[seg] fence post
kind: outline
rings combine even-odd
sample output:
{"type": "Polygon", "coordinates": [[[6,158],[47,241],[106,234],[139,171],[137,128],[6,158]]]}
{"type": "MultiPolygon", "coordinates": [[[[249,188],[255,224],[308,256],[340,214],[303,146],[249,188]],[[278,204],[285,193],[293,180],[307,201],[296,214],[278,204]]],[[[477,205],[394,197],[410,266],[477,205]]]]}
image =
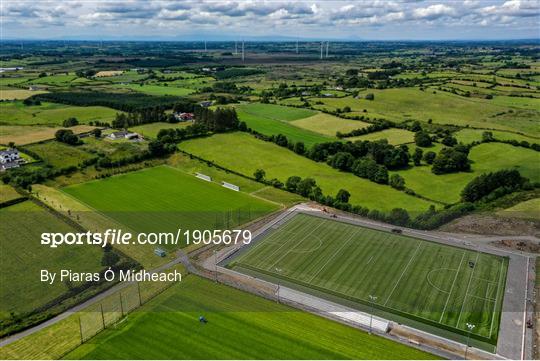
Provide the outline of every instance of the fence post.
{"type": "Polygon", "coordinates": [[[81,342],[80,344],[83,344],[84,342],[82,327],[81,321],[81,317],[79,315],[79,327],[81,342]]]}
{"type": "Polygon", "coordinates": [[[102,303],[100,303],[100,308],[101,312],[102,324],[104,330],[105,328],[105,323],[104,318],[103,307],[102,303]]]}
{"type": "Polygon", "coordinates": [[[141,282],[137,281],[138,299],[139,297],[139,306],[143,305],[142,304],[142,301],[140,289],[140,283],[141,282]]]}
{"type": "Polygon", "coordinates": [[[122,296],[122,292],[120,290],[119,294],[120,302],[121,314],[122,318],[124,316],[124,312],[122,298],[123,300],[122,296]]]}

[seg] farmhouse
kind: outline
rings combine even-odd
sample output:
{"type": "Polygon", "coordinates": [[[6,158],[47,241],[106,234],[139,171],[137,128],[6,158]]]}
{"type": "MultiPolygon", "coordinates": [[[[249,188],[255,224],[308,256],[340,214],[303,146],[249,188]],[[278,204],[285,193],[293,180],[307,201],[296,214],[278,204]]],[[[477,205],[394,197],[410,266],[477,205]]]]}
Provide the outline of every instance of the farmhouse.
{"type": "Polygon", "coordinates": [[[190,121],[194,119],[194,114],[192,113],[186,113],[182,112],[184,113],[174,113],[174,115],[175,119],[181,122],[188,121],[190,121]]]}
{"type": "Polygon", "coordinates": [[[30,86],[29,86],[28,90],[33,91],[46,90],[47,88],[42,86],[32,85],[30,86]]]}
{"type": "Polygon", "coordinates": [[[111,133],[108,137],[108,138],[113,140],[124,139],[132,140],[139,139],[141,138],[139,134],[134,132],[124,131],[118,131],[111,133]]]}
{"type": "Polygon", "coordinates": [[[18,150],[14,149],[8,149],[4,150],[0,150],[0,171],[3,171],[8,169],[13,168],[19,167],[20,164],[24,163],[24,161],[20,156],[18,150]]]}

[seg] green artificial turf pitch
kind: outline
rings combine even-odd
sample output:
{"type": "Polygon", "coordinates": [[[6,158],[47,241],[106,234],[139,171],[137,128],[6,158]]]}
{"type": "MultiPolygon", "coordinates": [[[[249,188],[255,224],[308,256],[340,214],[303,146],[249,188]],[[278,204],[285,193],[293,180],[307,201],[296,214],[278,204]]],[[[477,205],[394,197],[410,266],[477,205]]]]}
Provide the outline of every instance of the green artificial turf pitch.
{"type": "Polygon", "coordinates": [[[499,318],[506,276],[507,262],[505,258],[427,241],[388,232],[374,230],[305,214],[298,214],[267,235],[234,261],[230,266],[251,270],[275,277],[360,304],[369,304],[369,295],[377,297],[374,306],[380,309],[453,332],[463,333],[467,322],[477,325],[472,335],[483,341],[494,343],[497,338],[499,318]]]}
{"type": "Polygon", "coordinates": [[[66,359],[275,359],[431,359],[437,357],[416,349],[304,312],[204,279],[190,275],[130,315],[118,329],[108,329],[67,355],[66,359]],[[198,319],[203,314],[209,323],[201,324],[198,319]]]}
{"type": "Polygon", "coordinates": [[[161,166],[67,187],[62,190],[109,217],[137,232],[174,232],[178,229],[202,230],[223,229],[247,222],[277,209],[277,205],[251,196],[245,193],[231,190],[214,183],[208,182],[168,166],[161,166]]]}

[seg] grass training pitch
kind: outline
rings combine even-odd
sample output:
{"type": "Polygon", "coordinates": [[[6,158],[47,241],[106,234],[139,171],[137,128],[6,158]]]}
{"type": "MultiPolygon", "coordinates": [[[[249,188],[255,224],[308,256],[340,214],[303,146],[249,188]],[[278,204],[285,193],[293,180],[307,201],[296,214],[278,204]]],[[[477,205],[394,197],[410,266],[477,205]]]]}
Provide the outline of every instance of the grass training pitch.
{"type": "Polygon", "coordinates": [[[267,234],[230,263],[231,267],[277,278],[345,300],[362,305],[370,305],[370,295],[377,297],[373,302],[373,306],[380,310],[456,333],[465,333],[467,322],[476,324],[472,336],[491,344],[496,343],[508,262],[506,258],[445,245],[304,214],[298,214],[267,234]]]}
{"type": "MultiPolygon", "coordinates": [[[[244,193],[227,189],[217,184],[205,181],[168,166],[161,166],[66,187],[63,191],[116,221],[138,232],[172,232],[178,229],[224,229],[227,225],[231,227],[251,220],[278,209],[277,205],[267,202],[244,193]]],[[[184,246],[180,244],[175,248],[184,246]]]]}
{"type": "Polygon", "coordinates": [[[311,177],[315,179],[325,195],[335,196],[340,189],[347,189],[351,194],[350,203],[354,205],[358,204],[368,208],[389,211],[397,207],[405,208],[411,213],[426,211],[432,203],[396,190],[386,185],[377,184],[349,173],[339,171],[323,163],[318,163],[272,143],[259,140],[248,134],[242,133],[229,133],[225,134],[217,134],[210,137],[185,141],[179,144],[179,148],[208,160],[213,161],[217,164],[250,176],[258,169],[265,170],[267,179],[276,178],[285,183],[289,176],[311,177]]]}
{"type": "Polygon", "coordinates": [[[68,359],[279,359],[433,359],[435,356],[389,340],[362,332],[347,326],[304,312],[204,279],[190,275],[130,315],[120,328],[106,330],[94,338],[91,342],[84,344],[65,357],[68,359]],[[201,324],[197,318],[203,314],[209,323],[201,324]]]}

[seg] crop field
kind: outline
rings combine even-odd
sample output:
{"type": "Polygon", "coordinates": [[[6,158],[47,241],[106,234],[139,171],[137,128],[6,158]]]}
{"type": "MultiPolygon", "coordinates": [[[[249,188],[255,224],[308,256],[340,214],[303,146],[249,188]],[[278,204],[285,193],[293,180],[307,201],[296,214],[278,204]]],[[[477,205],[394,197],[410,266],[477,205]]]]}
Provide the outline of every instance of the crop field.
{"type": "Polygon", "coordinates": [[[156,138],[158,133],[162,129],[166,129],[181,128],[194,124],[191,122],[182,122],[173,124],[169,123],[161,122],[157,122],[155,123],[150,123],[137,126],[129,128],[131,131],[136,132],[140,134],[146,138],[156,138]]]}
{"type": "Polygon", "coordinates": [[[280,134],[286,135],[287,139],[297,142],[303,142],[308,148],[318,143],[322,143],[334,140],[334,136],[328,136],[293,125],[294,122],[290,121],[284,121],[270,118],[245,112],[242,108],[238,108],[237,113],[240,121],[245,121],[248,127],[258,132],[270,136],[280,134]]]}
{"type": "Polygon", "coordinates": [[[40,244],[41,232],[76,232],[74,228],[41,207],[30,201],[20,203],[0,209],[0,251],[2,258],[0,265],[0,281],[2,288],[0,295],[0,318],[6,318],[10,312],[21,313],[28,312],[51,301],[68,290],[66,283],[62,282],[56,282],[51,285],[40,281],[39,275],[41,269],[46,269],[52,272],[57,272],[62,269],[76,269],[81,272],[96,272],[101,270],[102,250],[96,246],[86,246],[50,248],[40,244]]]}
{"type": "MultiPolygon", "coordinates": [[[[0,140],[0,144],[8,144],[9,142],[13,142],[17,145],[24,145],[43,141],[53,139],[57,130],[64,128],[60,127],[34,126],[9,126],[3,125],[1,127],[0,140]]],[[[85,125],[78,125],[68,128],[76,134],[88,132],[96,127],[85,125]]]]}
{"type": "Polygon", "coordinates": [[[118,111],[109,108],[98,106],[93,106],[83,107],[44,102],[40,105],[26,106],[20,101],[14,102],[4,102],[0,103],[0,112],[3,116],[0,120],[0,124],[9,125],[61,125],[64,120],[71,117],[77,118],[80,123],[87,123],[91,121],[111,122],[118,111]]]}
{"type": "Polygon", "coordinates": [[[389,144],[396,145],[410,143],[414,142],[414,133],[410,131],[402,129],[395,128],[391,128],[380,131],[367,134],[350,138],[346,138],[346,140],[353,141],[361,140],[364,141],[374,141],[382,139],[386,139],[389,144]]]}
{"type": "Polygon", "coordinates": [[[298,214],[274,229],[231,262],[230,267],[250,270],[324,293],[348,301],[366,306],[371,304],[369,295],[377,297],[372,303],[374,307],[383,311],[460,334],[465,334],[467,321],[476,325],[472,335],[480,340],[495,344],[497,337],[508,262],[506,258],[445,245],[304,214],[298,214]]]}
{"type": "Polygon", "coordinates": [[[440,175],[433,174],[430,167],[426,166],[413,167],[406,170],[397,171],[405,180],[406,186],[412,189],[416,192],[431,199],[449,203],[458,202],[461,190],[473,179],[483,173],[493,172],[504,169],[515,169],[519,171],[521,175],[528,178],[534,182],[540,181],[540,173],[538,170],[538,164],[540,164],[540,153],[533,150],[500,143],[484,143],[472,148],[468,157],[472,161],[471,168],[472,172],[463,172],[440,175]]]}
{"type": "Polygon", "coordinates": [[[496,104],[484,99],[468,98],[432,89],[424,91],[410,88],[402,88],[398,89],[371,90],[360,93],[361,97],[368,93],[373,93],[375,97],[373,101],[362,99],[355,99],[351,97],[339,98],[313,98],[325,104],[313,106],[319,109],[326,108],[330,110],[350,106],[353,112],[371,117],[380,117],[395,121],[416,120],[426,121],[430,119],[437,124],[453,124],[461,126],[472,126],[505,130],[523,131],[538,135],[537,122],[540,118],[540,112],[536,109],[529,109],[515,108],[496,104]],[[362,113],[365,108],[368,113],[362,113]]]}
{"type": "Polygon", "coordinates": [[[129,316],[128,320],[120,328],[107,330],[66,356],[68,359],[278,359],[434,359],[433,355],[348,327],[308,313],[302,312],[232,288],[191,275],[172,287],[129,316]],[[197,319],[202,313],[209,322],[202,325],[197,319]]]}
{"type": "Polygon", "coordinates": [[[371,124],[362,121],[345,119],[324,113],[318,113],[318,114],[305,118],[292,121],[291,124],[298,127],[311,131],[332,137],[335,137],[337,132],[346,133],[358,129],[365,128],[371,124]]]}
{"type": "MultiPolygon", "coordinates": [[[[92,181],[63,188],[63,191],[105,215],[137,232],[172,232],[178,229],[223,229],[247,222],[277,209],[277,205],[252,197],[247,194],[224,188],[217,184],[205,181],[168,166],[161,166],[120,175],[101,180],[92,181]]],[[[176,248],[184,246],[180,243],[176,248]]]]}
{"type": "Polygon", "coordinates": [[[335,196],[340,189],[347,189],[351,194],[350,203],[384,211],[389,211],[397,207],[404,208],[413,213],[426,211],[432,203],[400,192],[388,186],[378,184],[356,176],[350,173],[340,172],[323,163],[318,163],[298,155],[293,152],[271,143],[256,139],[250,135],[242,133],[230,133],[228,134],[218,134],[211,137],[185,141],[178,145],[181,149],[246,175],[251,175],[258,169],[265,170],[267,179],[276,178],[284,182],[291,176],[312,177],[322,189],[323,193],[335,196]]]}
{"type": "Polygon", "coordinates": [[[39,155],[44,162],[57,167],[62,168],[70,166],[77,166],[84,161],[96,157],[95,155],[84,151],[82,147],[71,146],[57,141],[47,141],[49,142],[37,143],[29,145],[25,148],[39,155]]]}
{"type": "Polygon", "coordinates": [[[3,88],[5,89],[0,89],[0,100],[16,100],[25,99],[33,95],[38,94],[46,93],[46,91],[33,91],[25,89],[19,89],[3,88]]]}

